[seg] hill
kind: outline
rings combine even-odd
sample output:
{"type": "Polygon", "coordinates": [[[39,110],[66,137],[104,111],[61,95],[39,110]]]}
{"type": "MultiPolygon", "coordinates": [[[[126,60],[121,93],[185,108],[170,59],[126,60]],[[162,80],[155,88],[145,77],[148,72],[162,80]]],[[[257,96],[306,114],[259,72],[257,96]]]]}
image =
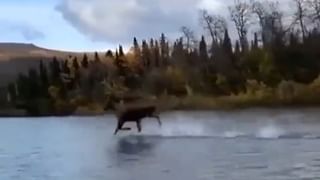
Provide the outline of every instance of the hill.
{"type": "MultiPolygon", "coordinates": [[[[0,87],[5,86],[9,82],[16,78],[17,74],[21,72],[23,73],[27,71],[32,67],[38,66],[40,60],[49,61],[55,56],[59,59],[66,59],[69,55],[74,56],[81,58],[85,52],[73,52],[54,50],[39,47],[33,44],[15,43],[0,43],[0,87]]],[[[93,56],[94,52],[86,52],[90,58],[93,56]]],[[[100,53],[105,53],[104,51],[100,53]]]]}

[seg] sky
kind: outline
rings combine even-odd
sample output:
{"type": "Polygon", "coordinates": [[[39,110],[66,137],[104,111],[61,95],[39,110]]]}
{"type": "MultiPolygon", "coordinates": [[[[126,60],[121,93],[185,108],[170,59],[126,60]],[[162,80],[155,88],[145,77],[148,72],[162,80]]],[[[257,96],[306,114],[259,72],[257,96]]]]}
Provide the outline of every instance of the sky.
{"type": "Polygon", "coordinates": [[[114,49],[120,44],[126,46],[131,44],[134,36],[141,40],[159,36],[163,32],[169,37],[177,37],[181,35],[179,30],[181,26],[186,26],[198,31],[200,26],[198,14],[200,9],[207,9],[218,14],[226,15],[227,11],[227,5],[233,0],[22,0],[0,0],[0,42],[12,42],[31,43],[46,48],[73,51],[93,51],[91,50],[103,51],[109,49],[114,49]]]}

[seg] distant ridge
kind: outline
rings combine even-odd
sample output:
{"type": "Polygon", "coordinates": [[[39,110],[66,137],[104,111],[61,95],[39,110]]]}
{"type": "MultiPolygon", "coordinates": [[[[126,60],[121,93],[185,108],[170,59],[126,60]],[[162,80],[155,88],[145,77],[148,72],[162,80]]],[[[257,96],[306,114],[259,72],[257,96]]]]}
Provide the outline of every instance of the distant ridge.
{"type": "MultiPolygon", "coordinates": [[[[58,50],[54,50],[43,48],[33,44],[24,43],[20,43],[2,42],[0,45],[0,87],[5,85],[15,79],[18,73],[25,73],[32,67],[38,67],[40,59],[49,62],[53,57],[57,57],[59,59],[67,59],[70,55],[76,57],[80,60],[83,56],[84,53],[86,53],[91,61],[93,58],[94,52],[73,52],[69,51],[58,50]]],[[[99,52],[100,57],[104,56],[107,50],[104,52],[99,52]]]]}

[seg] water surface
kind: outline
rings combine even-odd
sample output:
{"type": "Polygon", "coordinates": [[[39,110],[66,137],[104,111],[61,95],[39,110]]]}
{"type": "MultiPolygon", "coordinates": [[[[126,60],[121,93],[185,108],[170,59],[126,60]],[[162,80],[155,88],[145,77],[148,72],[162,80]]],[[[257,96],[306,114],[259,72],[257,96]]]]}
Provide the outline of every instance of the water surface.
{"type": "Polygon", "coordinates": [[[126,132],[121,132],[115,137],[113,133],[116,124],[115,117],[111,115],[97,117],[37,118],[6,118],[0,119],[0,180],[165,180],[210,180],[214,179],[223,180],[283,180],[320,179],[320,111],[316,109],[285,109],[279,110],[251,109],[251,110],[228,112],[173,112],[160,115],[164,125],[159,127],[156,121],[149,119],[143,121],[143,132],[139,135],[134,124],[125,125],[132,127],[132,131],[126,132]]]}

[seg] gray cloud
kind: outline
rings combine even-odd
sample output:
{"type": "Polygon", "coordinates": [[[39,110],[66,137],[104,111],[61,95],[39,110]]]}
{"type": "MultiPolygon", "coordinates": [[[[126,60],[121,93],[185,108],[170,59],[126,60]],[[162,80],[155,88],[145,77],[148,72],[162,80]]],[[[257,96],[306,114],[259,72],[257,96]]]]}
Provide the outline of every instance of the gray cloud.
{"type": "Polygon", "coordinates": [[[5,20],[1,20],[0,18],[0,22],[1,26],[0,29],[2,32],[9,33],[17,33],[22,35],[24,39],[29,41],[32,40],[41,39],[45,38],[45,34],[32,26],[24,23],[22,22],[13,22],[5,20]]]}
{"type": "MultiPolygon", "coordinates": [[[[230,20],[227,7],[233,3],[233,0],[89,0],[63,0],[55,9],[60,12],[64,19],[73,25],[78,30],[95,41],[107,41],[113,43],[126,43],[134,37],[141,39],[153,37],[158,37],[163,32],[170,37],[177,37],[180,27],[185,25],[195,30],[195,31],[203,33],[199,24],[199,9],[207,9],[211,12],[223,15],[228,20],[230,20]]],[[[236,37],[235,29],[230,21],[229,24],[231,30],[232,30],[231,34],[236,37]]]]}
{"type": "Polygon", "coordinates": [[[17,26],[16,30],[19,31],[26,40],[30,40],[43,39],[45,37],[44,33],[41,32],[37,30],[30,27],[22,26],[18,27],[17,26]]]}
{"type": "Polygon", "coordinates": [[[124,42],[132,39],[133,36],[140,38],[158,37],[163,31],[168,35],[175,35],[181,26],[186,25],[193,27],[198,25],[198,13],[198,9],[202,4],[203,0],[120,0],[94,0],[90,1],[86,0],[65,0],[57,6],[56,10],[60,12],[64,18],[66,20],[71,23],[74,27],[94,40],[106,40],[110,42],[124,42]]]}

